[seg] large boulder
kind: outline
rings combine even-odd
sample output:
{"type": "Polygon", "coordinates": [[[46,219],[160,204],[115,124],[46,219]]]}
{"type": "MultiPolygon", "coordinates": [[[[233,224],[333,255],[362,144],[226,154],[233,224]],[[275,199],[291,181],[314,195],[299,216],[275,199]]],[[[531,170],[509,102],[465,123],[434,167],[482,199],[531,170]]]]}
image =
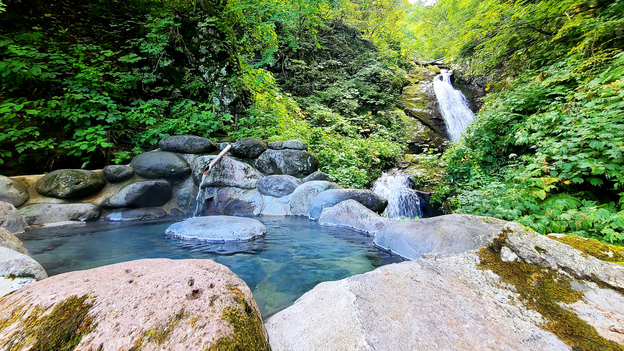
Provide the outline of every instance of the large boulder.
{"type": "Polygon", "coordinates": [[[179,239],[188,240],[194,240],[210,242],[245,242],[253,240],[266,235],[266,228],[261,222],[254,219],[228,216],[206,216],[204,217],[195,217],[173,224],[166,229],[165,235],[179,239]]]}
{"type": "Polygon", "coordinates": [[[138,221],[153,220],[163,218],[168,215],[166,211],[162,209],[154,208],[142,208],[138,209],[134,209],[116,212],[111,213],[104,218],[107,220],[117,222],[138,221]]]}
{"type": "Polygon", "coordinates": [[[149,259],[121,263],[98,268],[61,274],[30,285],[0,300],[0,319],[3,323],[0,333],[0,349],[25,350],[92,350],[107,351],[130,350],[269,350],[266,334],[258,308],[247,285],[226,267],[211,260],[185,260],[149,259]]]}
{"type": "Polygon", "coordinates": [[[27,277],[39,280],[47,278],[47,274],[41,265],[29,256],[10,249],[5,247],[0,247],[0,277],[27,277]]]}
{"type": "Polygon", "coordinates": [[[311,174],[303,178],[302,177],[302,182],[305,183],[311,181],[331,181],[331,178],[329,174],[320,171],[316,171],[311,174]]]}
{"type": "Polygon", "coordinates": [[[393,220],[382,217],[355,200],[345,200],[333,206],[323,209],[318,222],[322,225],[329,226],[346,227],[364,233],[374,235],[387,224],[393,222],[393,220]]]}
{"type": "Polygon", "coordinates": [[[268,150],[258,157],[255,161],[255,165],[258,170],[268,175],[277,174],[286,174],[296,176],[301,176],[310,174],[317,170],[319,165],[318,159],[311,153],[307,151],[297,150],[291,150],[268,150]]]}
{"type": "Polygon", "coordinates": [[[134,170],[131,166],[125,165],[110,165],[103,168],[103,172],[104,176],[108,182],[113,183],[117,183],[122,182],[131,178],[134,176],[134,170]]]}
{"type": "Polygon", "coordinates": [[[301,140],[297,139],[293,139],[283,142],[273,142],[269,143],[269,148],[271,149],[280,150],[285,149],[302,150],[307,151],[308,149],[308,144],[305,142],[301,140]]]}
{"type": "Polygon", "coordinates": [[[29,255],[28,250],[24,247],[22,242],[12,233],[4,228],[0,227],[0,247],[4,247],[12,250],[22,254],[29,255]]]}
{"type": "Polygon", "coordinates": [[[264,176],[251,166],[234,158],[224,157],[216,164],[206,176],[201,184],[203,172],[206,170],[210,162],[214,160],[217,156],[203,156],[198,158],[194,161],[193,168],[193,178],[196,184],[203,188],[208,187],[234,187],[248,189],[253,189],[257,187],[259,181],[264,176]]]}
{"type": "Polygon", "coordinates": [[[223,208],[223,214],[230,216],[256,216],[260,215],[264,204],[262,195],[260,194],[258,190],[254,190],[247,192],[241,196],[233,198],[227,202],[223,208]]]}
{"type": "Polygon", "coordinates": [[[106,184],[104,177],[98,173],[86,170],[76,169],[62,169],[47,174],[36,183],[36,190],[39,194],[50,197],[66,199],[85,197],[99,192],[106,184]]]}
{"type": "Polygon", "coordinates": [[[170,152],[157,151],[143,153],[137,156],[131,161],[130,165],[135,171],[139,175],[145,178],[183,178],[191,173],[191,168],[187,161],[175,154],[170,152]]]}
{"type": "Polygon", "coordinates": [[[258,184],[258,189],[261,194],[270,196],[275,197],[282,197],[291,194],[298,186],[302,184],[301,180],[289,175],[271,175],[260,180],[258,184]]]}
{"type": "Polygon", "coordinates": [[[23,215],[17,210],[13,204],[5,202],[0,201],[0,227],[6,229],[11,232],[16,234],[23,233],[25,229],[29,227],[27,222],[23,215]]]}
{"type": "Polygon", "coordinates": [[[167,203],[172,198],[172,190],[170,184],[165,180],[151,180],[149,181],[142,181],[129,184],[124,187],[116,194],[104,201],[101,206],[105,208],[125,208],[158,207],[167,203]]]}
{"type": "Polygon", "coordinates": [[[264,152],[267,148],[264,142],[258,139],[252,138],[245,138],[239,140],[232,144],[231,143],[232,147],[231,151],[234,156],[245,158],[255,158],[264,152]]]}
{"type": "Polygon", "coordinates": [[[293,215],[308,216],[308,207],[313,198],[314,198],[320,193],[329,189],[342,189],[342,187],[334,183],[327,181],[311,181],[304,183],[295,189],[291,196],[290,208],[293,215]]]}
{"type": "Polygon", "coordinates": [[[359,202],[374,212],[382,213],[387,205],[388,201],[384,198],[376,194],[372,190],[350,189],[331,189],[322,192],[315,197],[310,203],[308,209],[308,215],[311,220],[318,220],[324,208],[333,206],[340,202],[351,199],[359,202]]]}
{"type": "Polygon", "coordinates": [[[497,235],[508,222],[496,218],[475,216],[471,215],[452,214],[430,218],[406,221],[399,221],[383,227],[375,236],[373,241],[376,246],[382,249],[396,254],[408,259],[413,260],[426,253],[445,254],[455,254],[481,248],[487,246],[493,237],[497,235]]]}
{"type": "Polygon", "coordinates": [[[28,224],[33,225],[70,221],[89,221],[98,219],[100,216],[100,208],[94,204],[86,203],[76,203],[74,204],[36,204],[23,207],[20,209],[20,213],[24,216],[28,224]]]}
{"type": "Polygon", "coordinates": [[[163,151],[191,154],[200,154],[212,152],[216,150],[216,145],[212,143],[209,139],[203,137],[191,135],[177,135],[164,138],[158,144],[159,148],[163,151]]]}
{"type": "Polygon", "coordinates": [[[0,201],[10,203],[16,207],[23,205],[29,198],[29,194],[27,189],[25,185],[21,182],[17,180],[12,179],[8,177],[0,175],[0,201]]]}
{"type": "Polygon", "coordinates": [[[280,198],[276,198],[271,196],[263,196],[263,206],[262,210],[261,215],[266,216],[285,216],[293,214],[289,211],[289,205],[287,201],[281,202],[287,198],[287,197],[280,198]]]}

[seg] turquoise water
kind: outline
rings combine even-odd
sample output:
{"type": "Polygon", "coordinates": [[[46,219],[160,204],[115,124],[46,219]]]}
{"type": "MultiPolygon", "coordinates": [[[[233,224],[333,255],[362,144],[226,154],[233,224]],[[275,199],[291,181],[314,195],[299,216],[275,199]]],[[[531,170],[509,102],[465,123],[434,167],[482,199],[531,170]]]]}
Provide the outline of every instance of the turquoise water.
{"type": "Polygon", "coordinates": [[[370,271],[384,264],[400,262],[401,259],[372,247],[372,238],[350,230],[324,227],[305,218],[287,217],[259,217],[267,228],[267,236],[253,242],[232,246],[227,246],[176,240],[164,236],[165,230],[172,222],[122,224],[106,222],[94,222],[78,228],[47,228],[33,229],[20,236],[33,258],[42,264],[50,276],[71,271],[87,269],[136,259],[153,258],[186,259],[191,258],[212,259],[227,266],[248,284],[265,318],[291,305],[295,300],[321,282],[341,279],[370,271]]]}

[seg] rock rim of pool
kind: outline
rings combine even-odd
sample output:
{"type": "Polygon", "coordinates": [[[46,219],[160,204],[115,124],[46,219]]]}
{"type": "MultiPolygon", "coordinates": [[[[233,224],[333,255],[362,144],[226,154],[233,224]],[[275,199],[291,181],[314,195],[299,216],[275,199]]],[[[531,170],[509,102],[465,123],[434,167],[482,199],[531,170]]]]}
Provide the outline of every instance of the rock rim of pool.
{"type": "Polygon", "coordinates": [[[260,221],[250,218],[230,216],[205,216],[191,218],[173,224],[166,229],[165,235],[171,237],[178,239],[220,243],[227,242],[246,242],[251,241],[266,235],[266,227],[260,221]]]}

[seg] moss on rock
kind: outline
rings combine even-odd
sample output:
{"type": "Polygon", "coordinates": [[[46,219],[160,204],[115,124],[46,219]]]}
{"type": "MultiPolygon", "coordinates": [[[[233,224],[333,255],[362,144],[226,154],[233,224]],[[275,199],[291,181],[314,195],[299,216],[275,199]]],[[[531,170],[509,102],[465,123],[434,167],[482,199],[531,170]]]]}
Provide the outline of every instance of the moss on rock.
{"type": "Polygon", "coordinates": [[[584,238],[572,235],[558,236],[560,235],[549,235],[550,238],[566,244],[582,252],[586,255],[589,255],[604,261],[618,264],[624,266],[624,248],[603,243],[595,239],[584,238]]]}

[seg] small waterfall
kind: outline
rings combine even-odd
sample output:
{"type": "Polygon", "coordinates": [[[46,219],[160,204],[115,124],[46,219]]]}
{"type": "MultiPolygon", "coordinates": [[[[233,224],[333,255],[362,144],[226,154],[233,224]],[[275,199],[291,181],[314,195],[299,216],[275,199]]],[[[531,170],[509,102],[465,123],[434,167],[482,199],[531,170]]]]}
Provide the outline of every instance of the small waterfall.
{"type": "Polygon", "coordinates": [[[435,77],[433,83],[434,90],[449,133],[452,141],[457,141],[474,118],[474,113],[470,110],[468,101],[461,91],[455,89],[451,82],[452,71],[442,69],[441,74],[435,77]]]}
{"type": "Polygon", "coordinates": [[[388,205],[383,214],[387,217],[396,219],[419,218],[423,218],[421,207],[421,200],[416,191],[411,188],[411,180],[404,174],[396,169],[389,172],[383,173],[381,177],[375,181],[372,191],[388,200],[388,205]]]}
{"type": "Polygon", "coordinates": [[[206,188],[202,188],[202,185],[207,175],[205,172],[202,176],[201,181],[200,181],[197,195],[196,200],[196,208],[193,217],[197,217],[199,212],[203,209],[205,200],[204,198],[206,190],[206,188]]]}

